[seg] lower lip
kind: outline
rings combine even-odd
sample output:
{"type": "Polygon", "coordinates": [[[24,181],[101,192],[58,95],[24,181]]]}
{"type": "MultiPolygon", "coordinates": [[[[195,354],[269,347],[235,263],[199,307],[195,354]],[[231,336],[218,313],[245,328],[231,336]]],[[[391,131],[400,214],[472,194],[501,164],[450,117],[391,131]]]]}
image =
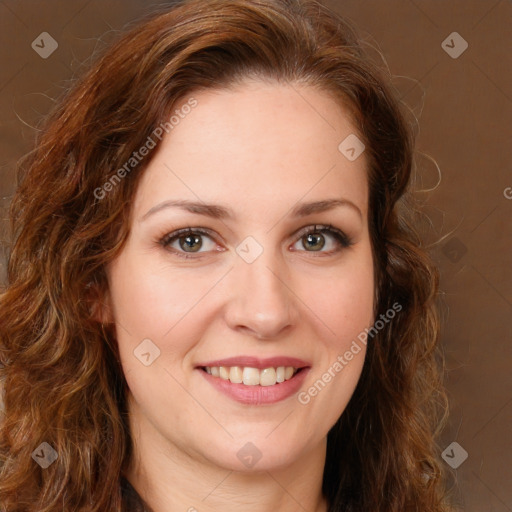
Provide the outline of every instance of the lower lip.
{"type": "Polygon", "coordinates": [[[214,377],[203,370],[199,369],[201,373],[208,382],[222,393],[238,402],[245,404],[254,405],[273,404],[288,398],[297,392],[300,388],[310,368],[304,368],[292,377],[292,378],[281,383],[269,386],[263,386],[257,385],[253,386],[232,383],[219,377],[214,377]]]}

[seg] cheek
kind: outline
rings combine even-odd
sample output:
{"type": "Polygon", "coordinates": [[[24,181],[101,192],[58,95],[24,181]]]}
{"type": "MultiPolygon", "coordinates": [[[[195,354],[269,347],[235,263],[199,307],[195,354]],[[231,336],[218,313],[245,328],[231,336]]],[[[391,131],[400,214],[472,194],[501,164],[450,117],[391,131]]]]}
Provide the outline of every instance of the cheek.
{"type": "MultiPolygon", "coordinates": [[[[205,327],[205,318],[210,311],[205,311],[205,298],[215,282],[211,271],[196,269],[192,277],[190,270],[171,269],[166,262],[156,261],[149,262],[147,257],[137,255],[136,251],[127,251],[110,266],[110,290],[112,307],[121,361],[130,386],[134,390],[140,385],[137,381],[139,374],[146,375],[145,370],[151,370],[146,377],[169,383],[169,377],[167,373],[156,374],[156,368],[173,367],[175,371],[179,371],[176,365],[180,365],[187,359],[187,354],[200,337],[205,327]],[[144,367],[144,355],[150,352],[150,367],[144,367]]],[[[144,382],[143,387],[147,387],[149,382],[144,382]]]]}
{"type": "Polygon", "coordinates": [[[372,323],[374,302],[374,281],[372,260],[369,254],[353,263],[352,262],[345,267],[341,267],[328,277],[316,282],[310,277],[305,278],[303,285],[303,290],[310,290],[307,294],[308,300],[307,304],[323,323],[328,334],[326,338],[336,348],[342,348],[372,323]]]}
{"type": "Polygon", "coordinates": [[[192,280],[190,272],[170,271],[165,264],[157,263],[149,263],[147,258],[132,253],[123,258],[119,258],[112,266],[110,270],[111,281],[110,285],[114,316],[119,324],[123,325],[134,337],[153,337],[160,339],[170,332],[178,322],[192,311],[211,286],[211,279],[206,275],[195,275],[192,280]]]}
{"type": "Polygon", "coordinates": [[[309,287],[315,291],[309,294],[310,300],[307,304],[320,320],[322,335],[315,339],[318,351],[318,362],[301,392],[297,396],[298,402],[308,410],[311,417],[322,417],[324,428],[330,429],[342,414],[350,400],[360,378],[366,355],[365,330],[371,326],[373,318],[374,292],[374,279],[371,253],[368,252],[340,267],[328,280],[325,280],[313,289],[309,278],[309,287]]]}

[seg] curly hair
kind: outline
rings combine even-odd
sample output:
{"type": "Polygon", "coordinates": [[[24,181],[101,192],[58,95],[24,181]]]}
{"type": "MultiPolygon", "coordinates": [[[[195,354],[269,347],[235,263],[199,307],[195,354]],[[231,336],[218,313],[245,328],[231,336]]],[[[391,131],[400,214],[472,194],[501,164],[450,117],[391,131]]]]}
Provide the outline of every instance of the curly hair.
{"type": "Polygon", "coordinates": [[[0,348],[5,410],[0,422],[0,508],[2,512],[113,511],[143,509],[144,503],[132,490],[129,501],[123,500],[123,479],[133,451],[127,417],[126,386],[114,332],[96,321],[93,306],[107,288],[106,266],[120,253],[129,233],[130,208],[140,178],[151,159],[144,159],[103,198],[97,192],[150,136],[178,102],[195,91],[235,86],[249,77],[314,87],[327,93],[343,105],[364,144],[369,187],[369,224],[375,271],[375,318],[399,302],[403,311],[369,341],[362,374],[348,406],[328,434],[323,490],[331,511],[442,512],[450,509],[436,438],[446,422],[448,407],[443,384],[443,358],[439,342],[439,320],[437,309],[438,274],[415,228],[415,208],[409,185],[414,168],[415,129],[391,82],[389,71],[370,56],[352,24],[313,0],[188,0],[151,16],[134,26],[109,49],[60,100],[46,120],[35,147],[19,164],[19,184],[10,208],[12,239],[8,263],[8,283],[0,298],[0,348]],[[57,460],[43,471],[31,455],[45,441],[59,454],[57,460]]]}

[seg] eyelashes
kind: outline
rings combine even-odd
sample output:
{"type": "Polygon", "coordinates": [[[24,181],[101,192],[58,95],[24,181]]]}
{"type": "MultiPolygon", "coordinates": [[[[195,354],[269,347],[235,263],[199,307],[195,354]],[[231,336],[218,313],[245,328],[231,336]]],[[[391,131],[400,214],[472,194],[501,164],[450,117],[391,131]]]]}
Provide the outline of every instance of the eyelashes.
{"type": "MultiPolygon", "coordinates": [[[[332,225],[322,226],[313,225],[302,229],[295,234],[301,242],[304,238],[312,235],[323,234],[321,235],[327,234],[333,237],[339,245],[340,248],[347,248],[351,246],[353,242],[345,233],[338,229],[333,227],[332,225]]],[[[319,248],[323,248],[325,244],[321,244],[323,245],[319,248]]],[[[309,252],[319,252],[317,251],[306,251],[309,252]]],[[[323,252],[329,252],[328,250],[323,252]]]]}
{"type": "Polygon", "coordinates": [[[198,257],[192,254],[204,254],[204,251],[200,253],[197,251],[203,247],[202,238],[207,236],[211,241],[214,237],[210,231],[203,228],[185,228],[176,231],[164,236],[160,241],[160,244],[165,248],[181,257],[190,258],[198,257]],[[180,251],[175,248],[169,247],[176,241],[178,241],[185,240],[184,244],[179,244],[183,249],[183,245],[189,247],[194,244],[199,244],[198,250],[187,253],[186,251],[180,251]]]}
{"type": "MultiPolygon", "coordinates": [[[[166,249],[179,257],[196,259],[212,251],[221,252],[217,247],[214,233],[208,229],[187,227],[168,234],[157,242],[166,249]],[[210,242],[210,249],[204,250],[205,245],[204,240],[206,237],[210,242]]],[[[352,239],[342,231],[330,225],[313,225],[301,229],[293,236],[298,239],[292,246],[299,244],[303,247],[297,251],[327,256],[337,254],[342,250],[350,247],[353,243],[352,239]],[[326,251],[322,249],[329,246],[329,236],[334,247],[326,251]],[[306,249],[306,247],[313,247],[313,250],[306,249]]]]}

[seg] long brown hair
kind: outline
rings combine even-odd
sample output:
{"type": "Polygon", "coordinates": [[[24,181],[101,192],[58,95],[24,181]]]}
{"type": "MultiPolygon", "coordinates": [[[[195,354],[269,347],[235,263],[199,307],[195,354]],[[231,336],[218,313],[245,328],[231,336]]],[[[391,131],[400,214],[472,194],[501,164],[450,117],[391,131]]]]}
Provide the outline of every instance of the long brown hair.
{"type": "Polygon", "coordinates": [[[248,77],[314,86],[343,103],[364,145],[369,184],[369,220],[376,278],[375,318],[399,303],[403,310],[369,340],[362,376],[346,409],[329,433],[323,488],[331,511],[438,512],[448,510],[443,466],[439,460],[436,439],[447,417],[447,401],[442,385],[442,358],[438,343],[439,323],[435,305],[439,277],[412,225],[412,207],[406,199],[413,165],[414,131],[391,85],[387,71],[367,54],[352,25],[313,0],[189,0],[145,20],[120,39],[61,100],[49,117],[34,149],[19,166],[19,185],[11,205],[12,244],[8,265],[8,285],[0,298],[0,354],[3,367],[5,412],[0,425],[0,509],[11,512],[40,512],[59,510],[122,511],[121,478],[130,462],[132,447],[127,419],[126,386],[113,330],[104,330],[90,307],[107,289],[105,267],[122,249],[129,230],[130,207],[140,177],[151,158],[140,161],[105,194],[101,190],[168,117],[176,104],[200,89],[231,87],[248,77]],[[32,454],[45,441],[59,456],[46,470],[35,463],[32,454]]]}

